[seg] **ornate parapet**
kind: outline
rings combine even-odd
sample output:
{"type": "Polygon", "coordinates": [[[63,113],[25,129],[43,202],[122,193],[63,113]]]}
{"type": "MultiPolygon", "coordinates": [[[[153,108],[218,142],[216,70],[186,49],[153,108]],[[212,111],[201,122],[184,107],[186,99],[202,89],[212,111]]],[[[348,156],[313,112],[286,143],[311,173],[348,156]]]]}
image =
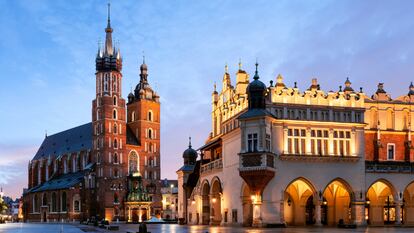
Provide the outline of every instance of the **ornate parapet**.
{"type": "Polygon", "coordinates": [[[365,171],[368,173],[414,173],[414,163],[410,162],[398,161],[366,161],[365,164],[365,171]]]}
{"type": "Polygon", "coordinates": [[[294,161],[315,162],[342,162],[353,163],[358,162],[361,158],[362,157],[354,156],[343,156],[325,155],[317,156],[313,155],[295,154],[283,154],[279,156],[279,159],[283,161],[294,161]]]}

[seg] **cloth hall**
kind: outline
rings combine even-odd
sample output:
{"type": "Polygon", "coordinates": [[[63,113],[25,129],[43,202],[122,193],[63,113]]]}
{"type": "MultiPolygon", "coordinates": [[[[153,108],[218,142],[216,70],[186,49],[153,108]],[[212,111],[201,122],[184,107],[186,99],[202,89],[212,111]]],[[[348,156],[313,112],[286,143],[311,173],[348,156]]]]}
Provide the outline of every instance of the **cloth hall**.
{"type": "Polygon", "coordinates": [[[152,216],[161,216],[162,206],[160,188],[160,105],[159,96],[151,87],[148,80],[148,68],[144,61],[140,68],[139,78],[134,92],[130,92],[126,101],[122,95],[122,65],[123,61],[119,47],[115,47],[112,41],[113,28],[111,26],[109,6],[105,41],[104,46],[99,46],[95,61],[96,97],[92,101],[91,114],[92,122],[45,137],[37,152],[28,165],[28,188],[23,195],[23,202],[24,219],[28,221],[40,221],[44,222],[104,219],[110,221],[140,222],[148,219],[152,216]]]}
{"type": "Polygon", "coordinates": [[[369,96],[362,88],[354,89],[348,77],[337,91],[324,91],[314,78],[306,90],[299,90],[296,84],[288,88],[280,74],[266,85],[259,78],[258,63],[252,80],[239,63],[234,85],[226,66],[220,92],[215,87],[212,95],[211,130],[204,145],[196,150],[191,145],[183,154],[184,164],[178,171],[179,203],[178,210],[181,221],[188,224],[239,225],[260,227],[282,225],[292,226],[317,225],[335,226],[339,224],[366,225],[414,225],[414,148],[412,144],[414,85],[407,85],[407,93],[395,98],[390,97],[383,83],[379,83],[376,92],[369,96]]]}

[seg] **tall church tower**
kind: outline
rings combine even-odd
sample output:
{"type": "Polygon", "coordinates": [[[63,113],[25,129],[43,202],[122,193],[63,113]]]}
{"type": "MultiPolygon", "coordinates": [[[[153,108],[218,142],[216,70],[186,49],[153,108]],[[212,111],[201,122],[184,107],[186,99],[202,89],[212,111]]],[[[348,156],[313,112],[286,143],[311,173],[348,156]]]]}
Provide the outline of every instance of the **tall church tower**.
{"type": "Polygon", "coordinates": [[[112,42],[112,34],[113,30],[110,24],[110,6],[108,3],[108,16],[107,27],[105,28],[106,36],[105,43],[103,48],[99,47],[96,59],[96,97],[92,103],[93,143],[93,149],[92,153],[95,157],[96,165],[96,186],[97,190],[96,197],[98,203],[97,212],[100,218],[104,218],[108,220],[123,219],[123,198],[126,194],[126,185],[127,165],[123,165],[127,163],[126,136],[126,116],[125,101],[122,97],[122,60],[119,48],[115,48],[112,42]]]}
{"type": "Polygon", "coordinates": [[[159,215],[162,208],[160,190],[160,107],[159,96],[151,87],[148,81],[148,68],[144,60],[140,67],[140,80],[133,93],[131,92],[128,96],[127,110],[128,114],[127,119],[127,124],[132,133],[138,141],[139,149],[138,155],[139,161],[139,171],[143,178],[144,186],[151,195],[153,203],[151,207],[153,215],[159,215]]]}

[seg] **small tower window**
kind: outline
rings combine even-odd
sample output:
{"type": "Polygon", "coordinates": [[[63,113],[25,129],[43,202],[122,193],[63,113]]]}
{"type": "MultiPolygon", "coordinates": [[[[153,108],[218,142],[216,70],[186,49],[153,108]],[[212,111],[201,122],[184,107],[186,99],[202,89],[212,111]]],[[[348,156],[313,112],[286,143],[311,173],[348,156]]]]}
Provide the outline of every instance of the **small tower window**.
{"type": "Polygon", "coordinates": [[[113,119],[117,119],[117,112],[115,108],[113,111],[113,119]]]}
{"type": "Polygon", "coordinates": [[[117,128],[117,124],[114,124],[113,131],[114,134],[117,134],[118,133],[117,128]]]}
{"type": "Polygon", "coordinates": [[[152,111],[149,111],[148,114],[148,121],[153,121],[152,111]]]}
{"type": "Polygon", "coordinates": [[[108,90],[108,74],[105,75],[104,84],[104,91],[107,92],[108,90]]]}
{"type": "Polygon", "coordinates": [[[118,147],[117,139],[114,139],[113,145],[115,149],[116,148],[118,147]]]}
{"type": "Polygon", "coordinates": [[[118,158],[118,157],[117,153],[114,153],[113,159],[113,163],[116,164],[118,164],[119,163],[118,158]]]}
{"type": "Polygon", "coordinates": [[[152,139],[152,135],[153,137],[152,133],[152,129],[148,129],[148,138],[151,139],[152,139]]]}
{"type": "Polygon", "coordinates": [[[131,115],[131,121],[135,121],[136,117],[136,114],[134,110],[131,115]]]}
{"type": "Polygon", "coordinates": [[[113,98],[113,105],[117,106],[117,98],[115,95],[113,98]]]}

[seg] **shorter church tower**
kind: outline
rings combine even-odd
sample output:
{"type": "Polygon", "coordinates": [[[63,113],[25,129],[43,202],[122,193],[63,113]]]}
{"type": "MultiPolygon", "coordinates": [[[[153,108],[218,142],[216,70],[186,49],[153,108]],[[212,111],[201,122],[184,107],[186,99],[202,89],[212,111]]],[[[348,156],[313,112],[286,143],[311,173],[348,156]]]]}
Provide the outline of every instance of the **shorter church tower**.
{"type": "Polygon", "coordinates": [[[131,130],[131,135],[135,135],[136,145],[136,150],[132,145],[130,154],[135,153],[138,158],[137,172],[130,170],[129,173],[140,172],[143,178],[143,184],[151,196],[153,201],[151,214],[152,213],[156,215],[160,214],[162,208],[160,190],[160,128],[160,107],[159,96],[151,87],[148,81],[148,67],[144,60],[140,67],[140,80],[133,93],[131,92],[128,96],[127,111],[128,112],[127,121],[128,130],[131,130]]]}

